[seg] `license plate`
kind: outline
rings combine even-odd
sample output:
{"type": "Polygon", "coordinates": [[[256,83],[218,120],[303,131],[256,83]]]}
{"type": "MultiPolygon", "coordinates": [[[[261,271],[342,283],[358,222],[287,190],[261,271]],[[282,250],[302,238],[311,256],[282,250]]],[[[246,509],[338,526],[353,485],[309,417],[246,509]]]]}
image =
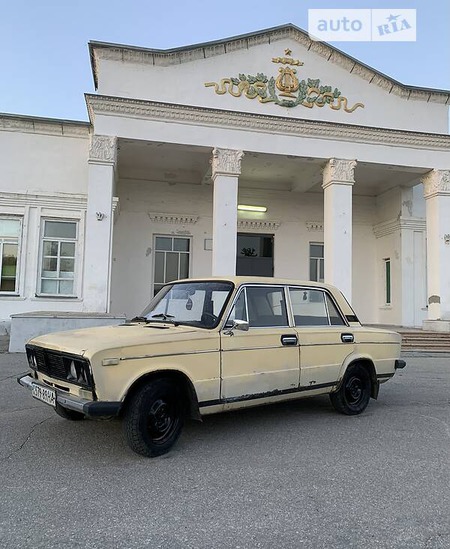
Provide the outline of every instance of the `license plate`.
{"type": "Polygon", "coordinates": [[[37,399],[51,406],[56,407],[56,391],[53,389],[45,387],[35,384],[33,384],[32,389],[32,396],[37,399]]]}

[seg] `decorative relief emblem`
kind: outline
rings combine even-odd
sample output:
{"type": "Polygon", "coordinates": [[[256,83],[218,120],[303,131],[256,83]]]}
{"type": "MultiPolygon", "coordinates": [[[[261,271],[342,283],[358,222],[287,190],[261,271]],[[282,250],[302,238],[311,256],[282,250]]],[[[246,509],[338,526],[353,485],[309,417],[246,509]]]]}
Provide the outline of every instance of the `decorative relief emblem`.
{"type": "Polygon", "coordinates": [[[100,162],[108,162],[115,163],[117,155],[117,139],[116,137],[100,135],[93,135],[91,141],[89,159],[100,162]]]}
{"type": "Polygon", "coordinates": [[[277,77],[269,77],[263,73],[258,73],[254,75],[239,74],[238,77],[223,78],[218,82],[206,82],[204,87],[214,87],[215,94],[222,95],[228,93],[235,97],[244,96],[249,99],[257,98],[259,102],[264,103],[272,102],[283,107],[295,107],[299,105],[309,108],[328,106],[335,111],[342,108],[346,112],[351,113],[359,107],[364,108],[364,104],[358,102],[349,108],[347,98],[343,96],[338,88],[321,85],[320,79],[314,79],[310,78],[299,80],[296,67],[302,67],[304,63],[297,59],[291,58],[291,49],[286,49],[284,57],[273,57],[271,62],[285,65],[279,68],[279,73],[277,77]]]}

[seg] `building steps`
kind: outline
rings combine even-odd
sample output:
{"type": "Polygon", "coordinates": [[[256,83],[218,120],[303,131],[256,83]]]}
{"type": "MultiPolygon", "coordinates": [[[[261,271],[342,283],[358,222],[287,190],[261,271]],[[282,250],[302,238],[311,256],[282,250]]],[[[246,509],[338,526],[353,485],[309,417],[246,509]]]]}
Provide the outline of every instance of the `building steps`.
{"type": "Polygon", "coordinates": [[[419,350],[426,350],[436,352],[450,352],[450,333],[445,333],[433,332],[418,330],[410,331],[404,329],[400,330],[396,330],[402,335],[402,351],[419,350]]]}

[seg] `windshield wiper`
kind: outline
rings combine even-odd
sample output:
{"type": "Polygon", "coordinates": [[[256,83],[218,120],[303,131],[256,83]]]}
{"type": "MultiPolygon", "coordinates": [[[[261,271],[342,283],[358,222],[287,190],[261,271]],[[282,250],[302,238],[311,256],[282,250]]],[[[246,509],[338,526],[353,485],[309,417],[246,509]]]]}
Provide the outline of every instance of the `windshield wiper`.
{"type": "Polygon", "coordinates": [[[144,316],[137,316],[133,318],[132,318],[130,322],[148,322],[148,319],[144,316]]]}
{"type": "Polygon", "coordinates": [[[163,313],[159,313],[159,314],[152,315],[151,319],[152,318],[161,318],[164,320],[175,318],[174,315],[167,314],[163,313]]]}
{"type": "MultiPolygon", "coordinates": [[[[151,316],[152,319],[161,319],[165,322],[169,322],[175,326],[177,326],[181,323],[173,319],[176,317],[174,315],[162,313],[157,314],[151,316]]],[[[147,321],[151,323],[151,320],[147,321]]]]}

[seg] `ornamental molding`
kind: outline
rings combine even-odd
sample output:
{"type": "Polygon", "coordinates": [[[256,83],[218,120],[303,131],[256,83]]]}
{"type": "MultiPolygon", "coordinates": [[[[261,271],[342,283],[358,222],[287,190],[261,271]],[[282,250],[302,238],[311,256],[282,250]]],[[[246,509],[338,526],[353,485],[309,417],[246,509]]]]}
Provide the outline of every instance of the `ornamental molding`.
{"type": "Polygon", "coordinates": [[[432,170],[425,174],[421,180],[423,184],[424,190],[424,195],[425,199],[440,195],[450,195],[450,170],[432,170]]]}
{"type": "Polygon", "coordinates": [[[450,104],[450,93],[445,90],[423,89],[406,86],[362,64],[331,46],[323,42],[311,40],[307,33],[294,25],[286,25],[272,29],[226,39],[220,42],[213,42],[197,45],[166,50],[159,50],[93,42],[89,44],[91,55],[95,86],[98,87],[98,62],[102,60],[116,61],[122,63],[127,62],[141,65],[160,66],[164,67],[178,65],[182,63],[197,61],[242,50],[248,50],[253,47],[263,44],[272,44],[280,40],[292,39],[307,50],[313,52],[350,73],[356,75],[366,81],[381,88],[390,94],[394,94],[408,100],[419,100],[444,104],[450,104]]]}
{"type": "Polygon", "coordinates": [[[363,126],[340,123],[241,112],[143,100],[86,94],[86,99],[91,122],[94,123],[96,114],[105,114],[114,116],[170,122],[199,126],[231,128],[263,133],[315,138],[372,144],[381,144],[393,146],[448,151],[450,147],[450,135],[363,126]]]}
{"type": "Polygon", "coordinates": [[[322,221],[306,221],[305,224],[308,231],[323,231],[323,227],[324,225],[322,221]]]}
{"type": "Polygon", "coordinates": [[[89,163],[116,164],[117,160],[117,137],[113,136],[100,135],[94,134],[91,139],[89,154],[89,163]]]}
{"type": "Polygon", "coordinates": [[[324,189],[328,186],[336,183],[341,184],[354,185],[354,170],[357,164],[355,160],[350,160],[331,158],[324,167],[323,172],[323,182],[322,186],[324,189]]]}
{"type": "Polygon", "coordinates": [[[80,138],[88,139],[91,129],[91,124],[86,122],[80,122],[41,118],[36,118],[18,115],[0,115],[0,131],[6,131],[28,133],[80,138]]]}
{"type": "Polygon", "coordinates": [[[426,220],[419,218],[401,218],[400,218],[377,224],[373,226],[373,231],[376,238],[380,238],[386,236],[408,230],[413,231],[426,231],[426,220]]]}
{"type": "Polygon", "coordinates": [[[249,230],[256,230],[275,231],[279,228],[281,224],[280,222],[270,221],[246,220],[238,220],[237,225],[238,229],[249,230]]]}
{"type": "Polygon", "coordinates": [[[77,210],[86,209],[87,205],[87,195],[66,193],[56,193],[52,194],[40,193],[15,193],[0,192],[0,207],[40,207],[52,209],[63,209],[77,210]]]}
{"type": "Polygon", "coordinates": [[[168,213],[148,213],[148,216],[153,223],[162,223],[183,225],[190,224],[196,224],[200,216],[192,215],[168,213]]]}
{"type": "MultiPolygon", "coordinates": [[[[32,207],[58,210],[87,210],[88,194],[56,193],[52,194],[42,193],[14,193],[0,192],[0,207],[5,208],[20,208],[23,212],[26,207],[32,207]]],[[[120,211],[120,203],[118,197],[113,197],[112,202],[112,212],[116,218],[120,211]]]]}
{"type": "Polygon", "coordinates": [[[241,174],[241,161],[244,155],[244,152],[240,150],[223,149],[219,148],[214,148],[210,162],[212,167],[212,180],[218,175],[230,175],[237,176],[241,174]]]}

